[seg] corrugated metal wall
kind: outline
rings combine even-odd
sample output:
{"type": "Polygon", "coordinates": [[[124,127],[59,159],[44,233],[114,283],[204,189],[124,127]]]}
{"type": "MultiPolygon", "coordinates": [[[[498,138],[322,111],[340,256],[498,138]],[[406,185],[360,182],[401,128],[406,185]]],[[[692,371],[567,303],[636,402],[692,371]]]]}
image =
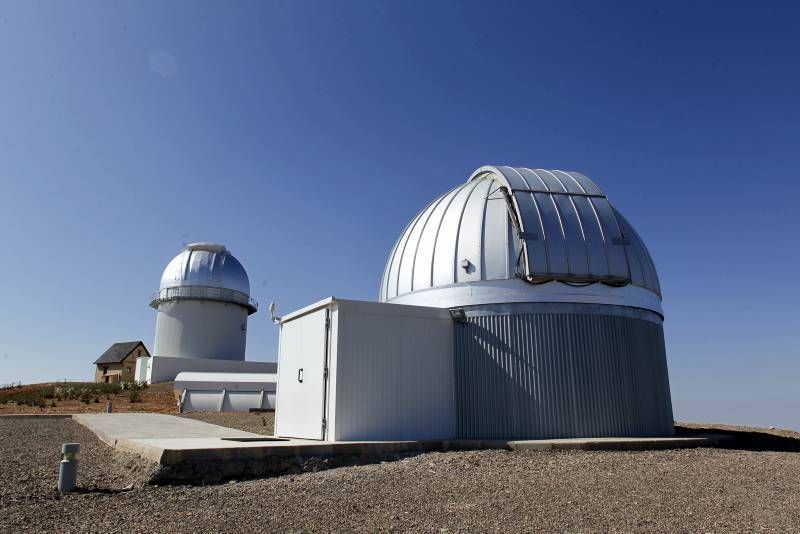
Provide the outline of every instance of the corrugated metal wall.
{"type": "Polygon", "coordinates": [[[460,438],[545,438],[670,435],[674,431],[663,332],[660,318],[649,312],[613,306],[547,304],[537,308],[530,305],[505,306],[503,311],[468,310],[466,323],[454,325],[457,433],[460,438]]]}

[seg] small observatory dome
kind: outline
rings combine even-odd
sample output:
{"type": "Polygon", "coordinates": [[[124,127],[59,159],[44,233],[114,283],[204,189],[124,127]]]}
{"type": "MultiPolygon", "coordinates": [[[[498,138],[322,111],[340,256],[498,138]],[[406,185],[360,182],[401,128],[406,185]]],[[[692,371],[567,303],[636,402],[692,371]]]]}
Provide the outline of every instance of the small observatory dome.
{"type": "Polygon", "coordinates": [[[391,251],[382,278],[379,298],[382,302],[449,308],[456,323],[454,345],[459,438],[548,438],[671,435],[674,431],[662,322],[661,292],[655,266],[645,244],[629,222],[614,208],[600,187],[581,173],[487,165],[476,170],[467,181],[434,200],[409,223],[391,251]]]}
{"type": "Polygon", "coordinates": [[[223,245],[211,243],[195,243],[189,245],[179,254],[169,262],[162,275],[159,289],[163,290],[172,288],[192,286],[227,289],[238,292],[248,297],[250,292],[249,278],[243,266],[223,245]]]}
{"type": "Polygon", "coordinates": [[[169,262],[162,275],[158,292],[152,296],[150,305],[158,310],[153,356],[168,357],[231,360],[243,361],[245,357],[247,317],[257,311],[257,304],[250,296],[249,279],[243,266],[223,245],[210,243],[197,243],[189,245],[169,262]]]}

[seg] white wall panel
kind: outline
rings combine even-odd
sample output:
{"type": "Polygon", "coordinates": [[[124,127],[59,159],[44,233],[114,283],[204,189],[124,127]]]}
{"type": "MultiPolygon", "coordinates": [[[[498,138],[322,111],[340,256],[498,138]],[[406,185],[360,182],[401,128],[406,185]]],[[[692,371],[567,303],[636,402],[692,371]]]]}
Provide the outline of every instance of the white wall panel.
{"type": "Polygon", "coordinates": [[[327,337],[326,319],[330,308],[324,307],[282,323],[279,344],[278,380],[275,430],[276,434],[287,437],[314,439],[322,439],[325,398],[324,370],[326,359],[327,337]]]}
{"type": "Polygon", "coordinates": [[[287,315],[282,323],[276,417],[276,435],[317,439],[322,417],[321,406],[326,406],[327,439],[339,441],[358,440],[449,439],[455,432],[454,375],[452,353],[452,321],[447,310],[379,303],[329,299],[298,313],[287,315]],[[297,382],[297,369],[304,368],[307,378],[315,365],[321,377],[325,358],[318,353],[324,348],[316,331],[325,324],[311,325],[310,316],[323,317],[326,310],[330,310],[329,376],[327,386],[315,382],[311,390],[297,382]],[[312,396],[327,391],[324,403],[312,396]]]}

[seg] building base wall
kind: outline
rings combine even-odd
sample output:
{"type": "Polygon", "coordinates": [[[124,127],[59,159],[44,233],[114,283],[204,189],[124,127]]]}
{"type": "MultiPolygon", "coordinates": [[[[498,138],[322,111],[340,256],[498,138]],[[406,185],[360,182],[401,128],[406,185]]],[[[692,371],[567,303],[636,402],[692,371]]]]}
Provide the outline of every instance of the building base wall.
{"type": "Polygon", "coordinates": [[[153,355],[186,358],[201,358],[244,361],[245,357],[248,310],[237,304],[205,300],[182,299],[163,302],[159,304],[156,322],[156,332],[153,355]]]}
{"type": "Polygon", "coordinates": [[[277,373],[277,362],[240,361],[205,359],[152,356],[148,371],[148,383],[155,383],[173,381],[179,373],[184,371],[203,372],[246,373],[277,373]]]}
{"type": "Polygon", "coordinates": [[[532,439],[615,436],[668,436],[674,433],[673,420],[662,321],[658,314],[641,309],[598,304],[518,303],[467,307],[466,322],[454,324],[455,393],[457,417],[457,437],[465,439],[532,439]]]}

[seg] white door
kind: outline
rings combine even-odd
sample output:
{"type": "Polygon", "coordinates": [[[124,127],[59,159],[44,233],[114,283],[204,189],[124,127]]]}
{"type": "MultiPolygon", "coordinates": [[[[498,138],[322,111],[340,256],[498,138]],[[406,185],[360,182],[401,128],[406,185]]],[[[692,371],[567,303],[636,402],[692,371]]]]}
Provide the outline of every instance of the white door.
{"type": "Polygon", "coordinates": [[[282,324],[280,335],[275,434],[282,437],[290,437],[310,439],[324,439],[323,423],[325,407],[325,392],[326,388],[324,372],[328,338],[327,317],[329,309],[325,308],[282,324]]]}

